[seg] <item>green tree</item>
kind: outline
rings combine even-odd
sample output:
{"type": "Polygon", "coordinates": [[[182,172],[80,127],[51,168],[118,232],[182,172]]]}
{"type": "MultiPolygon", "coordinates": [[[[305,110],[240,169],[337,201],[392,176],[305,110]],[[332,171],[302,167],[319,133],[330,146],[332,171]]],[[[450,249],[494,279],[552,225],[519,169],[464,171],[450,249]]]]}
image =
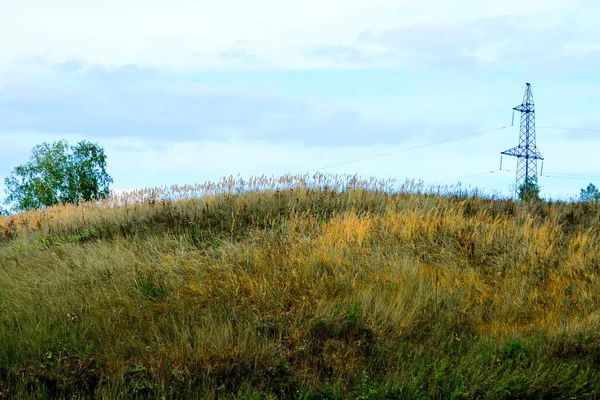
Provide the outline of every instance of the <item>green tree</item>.
{"type": "Polygon", "coordinates": [[[581,189],[580,198],[580,200],[584,202],[588,202],[599,203],[600,201],[600,191],[596,186],[591,183],[586,187],[588,188],[584,189],[581,189]]]}
{"type": "Polygon", "coordinates": [[[536,178],[530,176],[518,189],[518,195],[519,199],[525,201],[536,200],[540,200],[539,193],[540,193],[540,189],[536,178]]]}
{"type": "Polygon", "coordinates": [[[32,152],[31,160],[25,164],[16,167],[5,181],[7,197],[4,204],[11,205],[14,211],[21,211],[63,203],[77,204],[83,201],[99,200],[110,195],[109,186],[112,182],[112,178],[106,173],[106,156],[103,149],[96,144],[85,141],[80,142],[75,146],[71,146],[65,141],[59,141],[52,144],[44,143],[35,147],[32,152]]]}

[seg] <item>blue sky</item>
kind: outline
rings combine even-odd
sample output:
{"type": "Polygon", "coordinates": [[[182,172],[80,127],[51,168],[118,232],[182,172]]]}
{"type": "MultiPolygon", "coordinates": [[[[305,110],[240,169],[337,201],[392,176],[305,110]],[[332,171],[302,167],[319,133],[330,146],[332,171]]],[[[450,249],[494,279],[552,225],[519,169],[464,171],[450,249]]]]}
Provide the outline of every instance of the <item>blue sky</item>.
{"type": "MultiPolygon", "coordinates": [[[[431,184],[486,172],[490,173],[460,180],[464,186],[477,186],[509,195],[515,172],[499,171],[500,152],[518,145],[518,125],[441,144],[329,168],[325,167],[509,125],[513,107],[521,102],[526,81],[531,83],[536,104],[537,145],[545,159],[542,192],[552,198],[574,196],[591,181],[600,187],[600,132],[545,127],[600,129],[598,110],[600,95],[600,5],[591,0],[502,1],[495,4],[472,0],[441,1],[341,0],[315,1],[236,0],[208,1],[109,0],[84,2],[25,0],[4,7],[0,19],[0,152],[0,177],[6,177],[15,166],[27,161],[33,145],[63,139],[73,142],[84,139],[99,143],[105,150],[116,190],[219,180],[223,176],[275,175],[313,171],[404,179],[419,179],[431,184]],[[586,175],[582,179],[558,178],[559,174],[586,175]]],[[[504,157],[503,168],[514,171],[517,159],[504,157]]]]}

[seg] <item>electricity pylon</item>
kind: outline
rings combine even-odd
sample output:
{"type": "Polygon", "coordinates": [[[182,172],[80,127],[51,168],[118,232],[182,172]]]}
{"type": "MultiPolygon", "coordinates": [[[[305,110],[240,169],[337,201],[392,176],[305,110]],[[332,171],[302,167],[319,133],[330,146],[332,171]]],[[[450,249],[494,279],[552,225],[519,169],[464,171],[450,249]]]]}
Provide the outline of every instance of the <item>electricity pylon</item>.
{"type": "Polygon", "coordinates": [[[517,189],[526,182],[531,182],[537,184],[537,160],[544,160],[536,146],[535,121],[535,115],[534,102],[530,83],[526,83],[526,88],[522,104],[512,109],[521,113],[520,128],[519,145],[500,154],[518,157],[518,161],[516,175],[516,181],[517,189]]]}

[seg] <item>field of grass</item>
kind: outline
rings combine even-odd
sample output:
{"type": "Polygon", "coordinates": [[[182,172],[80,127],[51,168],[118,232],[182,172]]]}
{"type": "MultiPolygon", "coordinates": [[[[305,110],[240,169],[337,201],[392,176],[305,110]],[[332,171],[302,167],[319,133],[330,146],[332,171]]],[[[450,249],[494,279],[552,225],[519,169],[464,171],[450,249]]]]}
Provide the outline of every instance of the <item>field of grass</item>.
{"type": "Polygon", "coordinates": [[[103,398],[110,399],[241,398],[364,399],[495,398],[600,398],[600,208],[593,204],[487,199],[471,194],[437,193],[409,183],[392,193],[389,182],[320,175],[313,177],[258,178],[248,181],[229,179],[219,183],[142,191],[98,203],[38,210],[0,219],[0,398],[103,398]]]}

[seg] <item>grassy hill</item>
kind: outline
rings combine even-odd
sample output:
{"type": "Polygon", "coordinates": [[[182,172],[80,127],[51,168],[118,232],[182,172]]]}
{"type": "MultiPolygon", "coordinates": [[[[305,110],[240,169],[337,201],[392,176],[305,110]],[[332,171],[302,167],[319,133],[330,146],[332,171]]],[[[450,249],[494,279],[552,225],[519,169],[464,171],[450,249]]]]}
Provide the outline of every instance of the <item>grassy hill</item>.
{"type": "Polygon", "coordinates": [[[217,184],[168,188],[125,195],[101,203],[47,208],[0,219],[0,398],[266,398],[592,398],[600,396],[600,210],[596,205],[484,199],[470,194],[434,194],[410,183],[391,194],[390,183],[320,175],[313,178],[226,180],[217,184]]]}

